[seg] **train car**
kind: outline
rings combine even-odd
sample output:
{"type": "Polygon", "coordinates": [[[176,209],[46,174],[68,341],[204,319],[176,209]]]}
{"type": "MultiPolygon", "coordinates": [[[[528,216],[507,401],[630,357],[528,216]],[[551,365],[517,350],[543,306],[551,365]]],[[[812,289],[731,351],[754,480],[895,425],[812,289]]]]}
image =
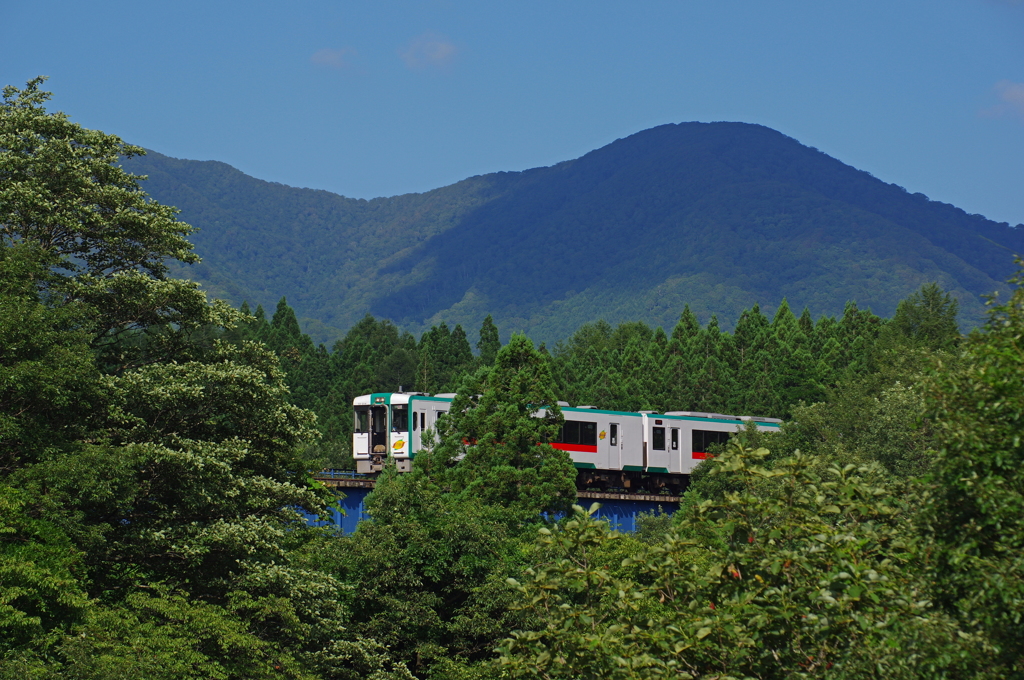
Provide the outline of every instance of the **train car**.
{"type": "MultiPolygon", "coordinates": [[[[682,411],[664,413],[607,411],[588,406],[571,407],[568,403],[558,402],[565,420],[557,441],[550,442],[552,446],[568,452],[579,472],[578,481],[580,488],[650,492],[679,491],[684,487],[693,468],[707,457],[708,447],[724,442],[747,422],[753,420],[760,431],[777,431],[781,423],[779,419],[682,411]]],[[[379,393],[356,397],[353,402],[354,414],[353,453],[359,473],[380,472],[388,457],[393,458],[399,471],[409,471],[416,452],[422,448],[422,434],[425,429],[436,430],[437,420],[449,411],[454,394],[379,393]]]]}
{"type": "Polygon", "coordinates": [[[422,432],[428,428],[436,431],[437,420],[449,410],[454,394],[440,394],[432,396],[421,393],[377,393],[357,397],[353,400],[354,416],[353,453],[359,473],[380,472],[388,456],[393,457],[399,472],[411,471],[411,462],[416,452],[422,448],[422,432]]]}

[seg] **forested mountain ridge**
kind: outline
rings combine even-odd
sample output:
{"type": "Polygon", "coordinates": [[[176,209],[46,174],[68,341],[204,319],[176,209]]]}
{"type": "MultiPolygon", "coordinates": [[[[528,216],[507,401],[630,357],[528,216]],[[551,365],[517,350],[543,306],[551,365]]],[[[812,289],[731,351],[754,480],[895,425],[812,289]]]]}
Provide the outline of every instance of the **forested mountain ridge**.
{"type": "Polygon", "coordinates": [[[366,201],[255,180],[222,163],[173,160],[155,153],[129,161],[128,170],[150,175],[144,188],[161,202],[181,207],[183,219],[201,229],[193,238],[204,262],[188,272],[216,294],[238,303],[245,299],[270,305],[284,294],[315,337],[329,338],[333,329],[347,329],[368,311],[416,332],[442,320],[474,327],[490,312],[503,330],[524,329],[539,340],[563,339],[584,322],[638,320],[671,328],[686,302],[703,321],[715,313],[730,319],[757,302],[769,306],[786,297],[794,308],[809,307],[816,314],[838,314],[848,299],[890,316],[898,301],[927,281],[936,281],[960,298],[963,323],[970,328],[982,318],[982,295],[1007,288],[1002,282],[1013,272],[1013,254],[1024,252],[1024,232],[886,183],[766,127],[740,123],[682,123],[649,129],[553,167],[475,177],[434,191],[366,201]]]}
{"type": "Polygon", "coordinates": [[[237,303],[248,300],[270,306],[285,294],[294,301],[305,326],[319,339],[337,334],[339,328],[348,328],[363,315],[379,284],[373,276],[380,263],[410,240],[422,240],[443,230],[467,208],[486,200],[487,182],[476,178],[434,192],[368,200],[346,198],[326,191],[295,188],[255,179],[221,162],[177,160],[151,151],[147,156],[130,159],[126,164],[130,170],[148,175],[147,190],[161,202],[172,200],[182,207],[182,217],[201,229],[196,235],[205,262],[177,271],[202,282],[214,295],[237,303]]]}

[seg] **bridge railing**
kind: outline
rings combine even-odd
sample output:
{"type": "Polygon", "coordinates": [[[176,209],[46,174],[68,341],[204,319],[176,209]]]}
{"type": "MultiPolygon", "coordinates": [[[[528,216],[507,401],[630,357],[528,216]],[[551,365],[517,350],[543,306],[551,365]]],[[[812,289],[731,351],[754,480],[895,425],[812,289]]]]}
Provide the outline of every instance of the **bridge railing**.
{"type": "Polygon", "coordinates": [[[311,475],[315,478],[336,479],[346,479],[369,480],[375,479],[377,475],[357,472],[355,470],[333,469],[325,469],[318,471],[313,471],[311,475]]]}

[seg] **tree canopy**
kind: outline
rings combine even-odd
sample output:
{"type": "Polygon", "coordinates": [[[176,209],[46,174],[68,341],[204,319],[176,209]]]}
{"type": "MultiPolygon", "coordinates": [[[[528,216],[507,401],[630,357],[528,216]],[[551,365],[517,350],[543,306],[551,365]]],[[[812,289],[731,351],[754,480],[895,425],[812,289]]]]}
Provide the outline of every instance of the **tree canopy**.
{"type": "Polygon", "coordinates": [[[259,343],[224,341],[240,316],[222,302],[210,302],[194,282],[167,278],[169,261],[196,261],[185,237],[192,229],[174,218],[175,210],[147,199],[136,178],[117,166],[120,157],[143,152],[112,136],[83,128],[42,107],[49,96],[36,78],[22,90],[6,87],[0,115],[0,505],[0,667],[4,677],[294,677],[410,677],[378,644],[346,633],[345,587],[307,555],[325,533],[307,526],[305,515],[324,515],[330,495],[310,482],[303,451],[316,437],[314,414],[292,404],[276,354],[259,343]]]}
{"type": "Polygon", "coordinates": [[[545,443],[556,439],[563,420],[546,360],[526,336],[516,335],[496,355],[493,367],[481,371],[465,380],[452,403],[449,413],[438,425],[440,441],[424,460],[421,466],[441,484],[462,495],[506,508],[519,522],[534,520],[542,512],[555,512],[567,510],[575,498],[575,469],[567,453],[545,443]]]}

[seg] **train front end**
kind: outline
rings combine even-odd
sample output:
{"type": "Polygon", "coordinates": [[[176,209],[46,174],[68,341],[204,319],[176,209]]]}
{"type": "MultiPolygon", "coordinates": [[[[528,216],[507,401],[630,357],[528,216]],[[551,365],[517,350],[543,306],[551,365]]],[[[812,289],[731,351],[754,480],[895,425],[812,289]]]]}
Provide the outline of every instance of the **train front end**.
{"type": "Polygon", "coordinates": [[[357,472],[367,474],[382,471],[389,457],[393,459],[399,472],[411,471],[411,443],[409,433],[409,395],[397,393],[378,393],[356,397],[353,401],[354,414],[353,445],[352,449],[357,472]]]}

